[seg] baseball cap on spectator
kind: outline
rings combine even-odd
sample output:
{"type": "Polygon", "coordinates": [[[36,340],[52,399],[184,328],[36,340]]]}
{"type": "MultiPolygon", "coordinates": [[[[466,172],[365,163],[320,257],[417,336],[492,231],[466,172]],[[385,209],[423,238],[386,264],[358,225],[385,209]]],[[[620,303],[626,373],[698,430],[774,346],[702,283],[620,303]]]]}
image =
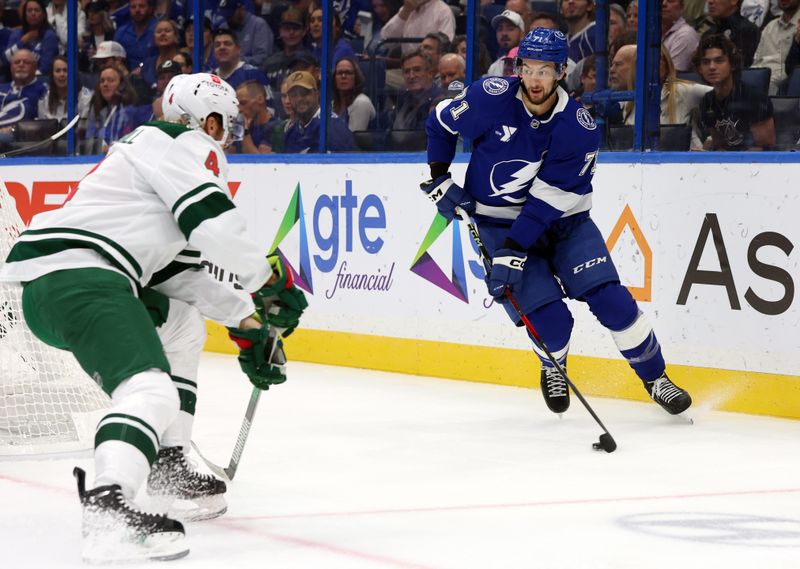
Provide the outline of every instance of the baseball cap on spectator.
{"type": "Polygon", "coordinates": [[[123,46],[117,42],[111,40],[102,42],[97,46],[97,50],[95,54],[92,58],[93,60],[100,59],[105,59],[113,57],[117,57],[126,58],[126,52],[123,46]]]}
{"type": "Polygon", "coordinates": [[[179,64],[172,60],[166,60],[160,64],[157,70],[157,76],[159,77],[163,74],[168,74],[172,76],[181,74],[181,70],[179,64]]]}
{"type": "Polygon", "coordinates": [[[286,83],[287,92],[291,91],[292,88],[297,87],[301,87],[310,90],[315,90],[317,86],[315,78],[309,73],[305,71],[298,71],[293,73],[287,78],[286,83]]]}
{"type": "Polygon", "coordinates": [[[86,5],[85,12],[88,13],[93,13],[103,11],[108,11],[108,6],[106,0],[93,0],[86,5]]]}
{"type": "Polygon", "coordinates": [[[519,28],[524,32],[525,28],[524,22],[521,16],[515,12],[511,10],[505,10],[493,18],[492,19],[491,24],[494,29],[496,29],[501,21],[505,20],[510,22],[519,28]]]}
{"type": "Polygon", "coordinates": [[[220,0],[217,9],[217,13],[226,19],[231,17],[239,6],[243,4],[243,0],[220,0]]]}
{"type": "Polygon", "coordinates": [[[299,10],[293,7],[289,7],[282,13],[280,22],[280,26],[288,25],[290,26],[305,27],[305,19],[303,13],[299,10]]]}

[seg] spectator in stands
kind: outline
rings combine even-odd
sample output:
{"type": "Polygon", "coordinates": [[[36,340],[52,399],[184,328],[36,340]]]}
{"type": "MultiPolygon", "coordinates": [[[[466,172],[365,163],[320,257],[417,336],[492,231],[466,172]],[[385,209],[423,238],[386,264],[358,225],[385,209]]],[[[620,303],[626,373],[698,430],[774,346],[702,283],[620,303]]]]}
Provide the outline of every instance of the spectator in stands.
{"type": "MultiPolygon", "coordinates": [[[[299,71],[291,74],[287,81],[287,92],[296,119],[285,132],[284,143],[284,151],[288,153],[298,153],[319,152],[320,111],[319,94],[315,80],[309,72],[299,71]]],[[[330,151],[347,151],[355,149],[354,141],[351,133],[343,120],[332,115],[327,122],[327,131],[328,135],[327,146],[330,151]]]]}
{"type": "MultiPolygon", "coordinates": [[[[635,83],[635,67],[637,46],[628,44],[619,48],[615,54],[609,70],[609,86],[611,90],[623,91],[632,89],[635,83]]],[[[633,103],[629,101],[617,105],[609,104],[606,119],[612,124],[632,124],[633,116],[633,103]]]]}
{"type": "Polygon", "coordinates": [[[633,31],[628,31],[620,37],[611,45],[609,45],[609,60],[612,61],[618,50],[622,47],[626,45],[637,45],[637,32],[633,31]]]}
{"type": "Polygon", "coordinates": [[[439,76],[441,80],[440,86],[443,90],[447,90],[451,82],[456,80],[466,84],[466,63],[463,57],[454,53],[448,53],[443,55],[439,61],[439,76]]]}
{"type": "Polygon", "coordinates": [[[340,59],[336,64],[333,83],[333,111],[346,122],[351,132],[367,130],[370,122],[376,117],[376,111],[372,102],[363,92],[365,79],[355,59],[351,58],[340,59]]]}
{"type": "MultiPolygon", "coordinates": [[[[8,77],[8,65],[2,53],[6,49],[12,30],[5,26],[2,18],[0,18],[0,82],[6,82],[8,77]]],[[[5,0],[0,0],[0,15],[3,15],[5,11],[5,0]]]]}
{"type": "Polygon", "coordinates": [[[37,63],[33,52],[27,49],[20,48],[12,55],[10,67],[12,82],[0,85],[0,141],[7,142],[13,139],[13,127],[18,121],[37,118],[38,102],[44,95],[47,89],[46,84],[36,78],[37,63]]]}
{"type": "Polygon", "coordinates": [[[530,9],[529,2],[526,0],[506,0],[504,8],[506,10],[510,10],[517,13],[522,17],[524,24],[524,29],[528,30],[534,18],[534,14],[530,9]]]}
{"type": "Polygon", "coordinates": [[[753,67],[768,67],[771,71],[769,94],[776,95],[788,77],[785,72],[785,62],[789,54],[793,40],[800,27],[800,0],[783,0],[779,3],[783,11],[781,16],[770,21],[762,31],[760,41],[754,56],[753,67]]]}
{"type": "Polygon", "coordinates": [[[281,107],[284,117],[276,126],[273,131],[272,138],[272,142],[271,146],[274,153],[279,153],[284,152],[285,133],[291,126],[294,121],[294,112],[288,94],[288,80],[289,76],[287,76],[282,83],[280,89],[280,95],[281,107]]]}
{"type": "Polygon", "coordinates": [[[580,75],[580,87],[570,94],[575,97],[585,108],[589,110],[593,117],[595,114],[595,106],[587,101],[583,101],[582,97],[584,93],[594,92],[596,89],[596,56],[593,54],[583,60],[580,75]]]}
{"type": "Polygon", "coordinates": [[[609,4],[608,46],[612,44],[627,31],[627,16],[625,11],[622,6],[616,3],[609,4]]]}
{"type": "Polygon", "coordinates": [[[684,0],[683,16],[689,24],[696,28],[700,21],[702,21],[706,16],[705,12],[706,8],[706,0],[684,0]]]}
{"type": "MultiPolygon", "coordinates": [[[[67,11],[66,0],[52,0],[46,8],[47,19],[56,33],[59,44],[59,54],[65,54],[67,45],[67,34],[68,30],[67,21],[67,11]]],[[[79,37],[86,32],[86,16],[80,4],[76,9],[78,20],[78,25],[77,30],[79,37]]]]}
{"type": "Polygon", "coordinates": [[[89,72],[91,67],[91,61],[97,50],[97,46],[103,42],[113,40],[115,33],[115,28],[108,14],[108,7],[105,0],[95,0],[86,4],[87,24],[86,29],[84,34],[80,36],[79,45],[79,69],[83,72],[89,72]]]}
{"type": "Polygon", "coordinates": [[[569,47],[569,58],[577,64],[584,58],[594,53],[595,38],[594,5],[594,0],[560,0],[560,6],[561,14],[567,25],[567,39],[569,47]]]}
{"type": "Polygon", "coordinates": [[[800,22],[798,22],[786,60],[785,65],[785,69],[787,77],[791,77],[792,73],[800,66],[800,22]]]}
{"type": "MultiPolygon", "coordinates": [[[[217,66],[213,54],[213,46],[214,48],[212,25],[211,20],[207,17],[203,17],[203,50],[204,54],[203,61],[200,66],[200,72],[210,72],[217,66]]],[[[190,20],[187,24],[184,33],[184,39],[186,46],[185,51],[193,55],[194,43],[194,21],[190,20]]]]}
{"type": "MultiPolygon", "coordinates": [[[[128,69],[126,62],[126,53],[123,47],[118,43],[114,41],[107,41],[100,44],[95,54],[92,59],[99,72],[107,67],[114,66],[118,68],[125,76],[126,82],[134,91],[138,101],[150,101],[152,98],[152,90],[150,86],[146,84],[140,73],[133,74],[128,69]]],[[[91,84],[86,84],[82,85],[93,90],[96,86],[97,76],[93,75],[91,84]]],[[[88,81],[91,77],[84,77],[88,81]]]]}
{"type": "Polygon", "coordinates": [[[267,103],[265,86],[259,82],[250,80],[242,83],[236,90],[240,111],[245,121],[245,128],[242,140],[236,143],[235,148],[238,153],[247,154],[262,154],[272,152],[271,143],[274,129],[280,122],[273,114],[267,103]]]}
{"type": "Polygon", "coordinates": [[[87,124],[86,137],[87,141],[92,141],[90,152],[94,153],[98,152],[105,153],[110,145],[130,132],[138,125],[135,112],[136,98],[135,93],[126,80],[124,71],[114,64],[101,70],[99,81],[92,98],[87,124]]]}
{"type": "Polygon", "coordinates": [[[158,21],[165,19],[175,21],[181,31],[184,28],[187,18],[190,13],[192,8],[192,4],[191,0],[155,0],[154,15],[158,21]]]}
{"type": "Polygon", "coordinates": [[[236,35],[241,51],[241,58],[248,64],[258,67],[262,66],[273,52],[274,46],[274,35],[266,21],[250,12],[244,0],[220,0],[217,13],[225,19],[229,27],[236,35]]]}
{"type": "Polygon", "coordinates": [[[166,60],[160,64],[156,74],[155,93],[156,97],[153,101],[151,106],[152,110],[152,116],[154,120],[163,120],[162,97],[165,89],[172,78],[183,73],[180,66],[175,60],[166,60]]]}
{"type": "Polygon", "coordinates": [[[305,50],[303,42],[307,29],[304,13],[291,6],[282,13],[279,34],[282,43],[283,49],[272,54],[265,62],[262,68],[268,79],[272,88],[276,89],[282,82],[284,77],[288,74],[290,63],[298,53],[305,50]]]}
{"type": "Polygon", "coordinates": [[[179,51],[172,60],[178,65],[180,69],[182,74],[189,74],[193,73],[193,60],[191,54],[184,51],[179,51]]]}
{"type": "Polygon", "coordinates": [[[762,31],[766,24],[781,15],[781,10],[779,6],[779,2],[775,0],[741,0],[739,12],[742,16],[751,22],[762,31]]]}
{"type": "Polygon", "coordinates": [[[38,63],[38,71],[43,74],[48,74],[51,70],[53,59],[58,53],[59,47],[57,35],[48,22],[43,0],[24,0],[20,8],[22,24],[20,28],[12,31],[9,37],[3,56],[4,61],[11,62],[14,54],[19,50],[27,50],[33,53],[38,63]]]}
{"type": "Polygon", "coordinates": [[[661,112],[660,121],[661,125],[690,124],[693,114],[698,107],[704,95],[713,89],[710,86],[677,78],[677,70],[667,48],[662,44],[660,62],[660,81],[662,86],[661,95],[661,112]]]}
{"type": "MultiPolygon", "coordinates": [[[[478,55],[477,68],[475,72],[477,76],[482,76],[486,74],[492,62],[487,48],[485,42],[478,42],[478,55]]],[[[462,57],[466,63],[467,59],[467,50],[466,35],[459,35],[454,37],[453,41],[451,44],[451,50],[462,57]]]]}
{"type": "MultiPolygon", "coordinates": [[[[420,51],[427,54],[431,59],[434,69],[438,72],[440,58],[451,50],[451,44],[450,39],[441,32],[432,32],[427,34],[419,45],[420,51]]],[[[440,84],[437,79],[437,84],[440,84]]]]}
{"type": "Polygon", "coordinates": [[[528,32],[536,28],[541,27],[549,29],[560,30],[562,29],[559,21],[555,15],[548,12],[533,12],[533,18],[530,25],[527,29],[528,32]]]}
{"type": "Polygon", "coordinates": [[[609,86],[612,90],[623,91],[628,89],[631,84],[633,84],[632,77],[634,78],[637,49],[637,45],[626,45],[619,48],[615,55],[609,70],[609,86]]]}
{"type": "Polygon", "coordinates": [[[701,38],[698,33],[692,26],[688,24],[683,15],[684,7],[684,0],[662,0],[661,24],[662,44],[668,51],[677,71],[684,72],[692,69],[692,58],[701,38]]]}
{"type": "MultiPolygon", "coordinates": [[[[313,8],[309,14],[309,26],[308,30],[310,47],[317,61],[321,61],[322,57],[322,48],[323,14],[321,8],[313,8]]],[[[336,62],[343,58],[355,58],[355,52],[348,42],[344,39],[342,27],[339,18],[338,13],[334,11],[332,15],[333,25],[333,55],[331,61],[336,62]]]]}
{"type": "Polygon", "coordinates": [[[402,3],[401,0],[370,0],[372,10],[373,18],[371,37],[367,46],[365,46],[365,52],[369,53],[376,46],[384,39],[382,29],[385,24],[398,12],[402,3]]]}
{"type": "Polygon", "coordinates": [[[310,52],[306,51],[300,51],[290,60],[288,74],[294,73],[296,71],[306,71],[312,74],[319,84],[321,77],[321,69],[319,60],[310,52]]]}
{"type": "Polygon", "coordinates": [[[214,36],[214,57],[218,65],[214,72],[236,89],[238,85],[248,80],[255,80],[264,85],[268,84],[267,78],[261,70],[241,60],[240,55],[240,48],[236,35],[231,31],[223,28],[217,31],[214,36]]]}
{"type": "MultiPolygon", "coordinates": [[[[659,72],[659,78],[661,86],[660,117],[660,125],[686,125],[690,124],[692,116],[705,94],[712,90],[710,86],[677,78],[677,73],[668,51],[662,44],[661,49],[659,72]]],[[[626,46],[621,51],[625,56],[630,49],[634,55],[634,59],[628,63],[629,67],[627,74],[627,89],[631,90],[635,89],[635,82],[636,46],[626,46]]],[[[625,117],[624,124],[633,125],[635,114],[635,102],[631,101],[624,104],[625,117]]]]}
{"type": "MultiPolygon", "coordinates": [[[[47,90],[38,103],[37,119],[56,119],[60,121],[67,118],[68,70],[68,63],[66,57],[59,55],[54,58],[53,65],[47,85],[47,90]]],[[[90,90],[81,87],[77,98],[76,113],[82,117],[87,116],[92,94],[90,90]]]]}
{"type": "Polygon", "coordinates": [[[178,53],[180,33],[178,26],[174,21],[165,19],[157,22],[154,28],[154,43],[158,51],[157,55],[149,57],[144,61],[141,71],[142,78],[149,87],[155,88],[157,79],[156,75],[162,64],[173,59],[178,53]]]}
{"type": "Polygon", "coordinates": [[[393,130],[422,130],[428,115],[431,101],[443,92],[433,83],[434,71],[429,57],[420,51],[416,51],[404,56],[402,62],[402,69],[405,85],[405,90],[399,97],[393,113],[391,124],[393,130]]]}
{"type": "Polygon", "coordinates": [[[498,58],[492,63],[485,75],[492,76],[504,76],[504,69],[505,59],[511,49],[516,48],[522,38],[525,34],[524,27],[524,23],[520,15],[510,10],[506,10],[492,19],[492,25],[495,30],[498,47],[500,51],[498,58]]]}
{"type": "Polygon", "coordinates": [[[159,54],[154,42],[154,31],[157,21],[154,16],[154,0],[130,0],[129,7],[131,21],[117,29],[114,40],[124,47],[127,57],[127,63],[129,71],[134,71],[142,65],[147,58],[159,54]]]}
{"type": "Polygon", "coordinates": [[[752,66],[753,58],[760,40],[760,31],[756,26],[739,14],[739,0],[708,0],[708,15],[695,27],[702,37],[711,35],[724,34],[733,42],[741,56],[743,68],[748,68],[752,66]]]}
{"type": "Polygon", "coordinates": [[[725,151],[762,150],[768,149],[775,145],[775,132],[772,103],[767,95],[759,92],[741,81],[742,58],[735,44],[723,34],[717,34],[703,37],[694,59],[695,66],[705,82],[712,86],[713,90],[704,95],[701,101],[694,126],[693,149],[725,151]]]}
{"type": "MultiPolygon", "coordinates": [[[[439,31],[445,34],[449,40],[455,36],[455,17],[449,6],[442,0],[404,0],[403,5],[398,12],[384,26],[381,32],[384,39],[392,37],[413,38],[423,38],[427,33],[439,31]]],[[[411,43],[404,43],[401,48],[404,55],[418,50],[418,45],[411,43]]]]}
{"type": "Polygon", "coordinates": [[[638,0],[632,0],[628,5],[626,13],[627,18],[626,25],[626,30],[636,32],[638,28],[638,0]]]}

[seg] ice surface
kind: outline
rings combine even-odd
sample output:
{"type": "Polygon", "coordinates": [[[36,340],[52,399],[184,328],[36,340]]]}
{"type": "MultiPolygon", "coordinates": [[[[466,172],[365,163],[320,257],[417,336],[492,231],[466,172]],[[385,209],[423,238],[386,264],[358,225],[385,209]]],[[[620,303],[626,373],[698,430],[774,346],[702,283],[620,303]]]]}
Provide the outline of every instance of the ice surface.
{"type": "MultiPolygon", "coordinates": [[[[594,398],[590,400],[620,446],[613,455],[591,450],[601,431],[576,400],[561,420],[547,410],[538,391],[290,362],[288,381],[263,395],[236,479],[229,485],[229,512],[222,519],[187,525],[191,555],[167,566],[192,568],[325,569],[597,569],[790,568],[800,566],[800,422],[722,413],[695,407],[693,427],[670,417],[654,405],[594,398]]],[[[93,472],[91,458],[0,461],[0,566],[11,568],[80,567],[80,514],[71,469],[77,464],[93,472]]],[[[249,385],[231,356],[206,355],[202,363],[195,440],[209,458],[227,464],[249,398],[249,385]]]]}

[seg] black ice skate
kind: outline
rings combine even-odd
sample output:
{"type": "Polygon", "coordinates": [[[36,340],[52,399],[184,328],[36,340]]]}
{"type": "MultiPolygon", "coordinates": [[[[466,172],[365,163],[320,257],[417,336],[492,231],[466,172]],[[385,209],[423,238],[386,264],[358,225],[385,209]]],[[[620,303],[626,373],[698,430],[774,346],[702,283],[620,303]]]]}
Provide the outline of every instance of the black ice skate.
{"type": "Polygon", "coordinates": [[[161,515],[146,513],[132,507],[124,496],[119,485],[102,486],[86,491],[85,486],[85,471],[76,467],[73,472],[77,480],[78,490],[83,511],[82,528],[84,543],[82,554],[84,561],[88,563],[118,563],[154,560],[164,561],[181,558],[190,553],[183,526],[180,522],[161,515]]]}
{"type": "Polygon", "coordinates": [[[169,515],[185,521],[199,521],[219,517],[227,511],[227,505],[224,496],[227,487],[224,482],[210,475],[198,473],[188,462],[181,447],[167,447],[160,450],[151,470],[147,483],[147,493],[158,501],[165,501],[164,507],[169,508],[169,515]]]}
{"type": "Polygon", "coordinates": [[[566,411],[569,407],[570,403],[569,390],[566,381],[561,373],[554,367],[542,365],[540,377],[541,391],[548,408],[553,412],[560,414],[566,411]]]}
{"type": "Polygon", "coordinates": [[[692,401],[690,395],[684,390],[674,384],[665,373],[661,377],[653,381],[643,381],[645,388],[652,399],[670,414],[675,415],[680,414],[690,407],[692,401]]]}

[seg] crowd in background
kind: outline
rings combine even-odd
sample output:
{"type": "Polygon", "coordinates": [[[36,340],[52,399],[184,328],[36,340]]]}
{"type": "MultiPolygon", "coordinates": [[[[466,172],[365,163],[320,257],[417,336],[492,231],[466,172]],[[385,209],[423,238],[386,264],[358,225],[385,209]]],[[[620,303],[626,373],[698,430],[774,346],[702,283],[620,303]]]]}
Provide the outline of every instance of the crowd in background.
{"type": "MultiPolygon", "coordinates": [[[[237,89],[245,137],[229,148],[231,153],[319,152],[322,9],[314,0],[208,0],[202,22],[191,19],[191,0],[80,0],[77,7],[79,44],[77,111],[80,115],[79,153],[100,153],[142,123],[162,118],[160,96],[172,76],[193,70],[194,25],[202,25],[203,44],[201,70],[216,73],[237,89]]],[[[687,150],[795,149],[797,140],[800,87],[800,0],[662,0],[661,123],[666,127],[681,127],[687,150]]],[[[424,121],[437,102],[458,94],[466,84],[466,0],[334,0],[333,5],[332,102],[327,124],[328,150],[421,150],[425,147],[424,121]]],[[[0,0],[0,146],[18,144],[19,124],[37,119],[48,125],[62,125],[67,115],[67,21],[67,0],[0,0]]],[[[595,6],[592,0],[481,0],[477,50],[477,75],[513,75],[515,50],[526,33],[537,26],[560,29],[568,36],[569,62],[565,85],[570,95],[579,98],[596,88],[595,6]]],[[[609,88],[624,91],[636,87],[638,0],[609,5],[609,88]]],[[[634,125],[634,102],[594,105],[586,101],[585,106],[602,119],[612,138],[634,125]]]]}

